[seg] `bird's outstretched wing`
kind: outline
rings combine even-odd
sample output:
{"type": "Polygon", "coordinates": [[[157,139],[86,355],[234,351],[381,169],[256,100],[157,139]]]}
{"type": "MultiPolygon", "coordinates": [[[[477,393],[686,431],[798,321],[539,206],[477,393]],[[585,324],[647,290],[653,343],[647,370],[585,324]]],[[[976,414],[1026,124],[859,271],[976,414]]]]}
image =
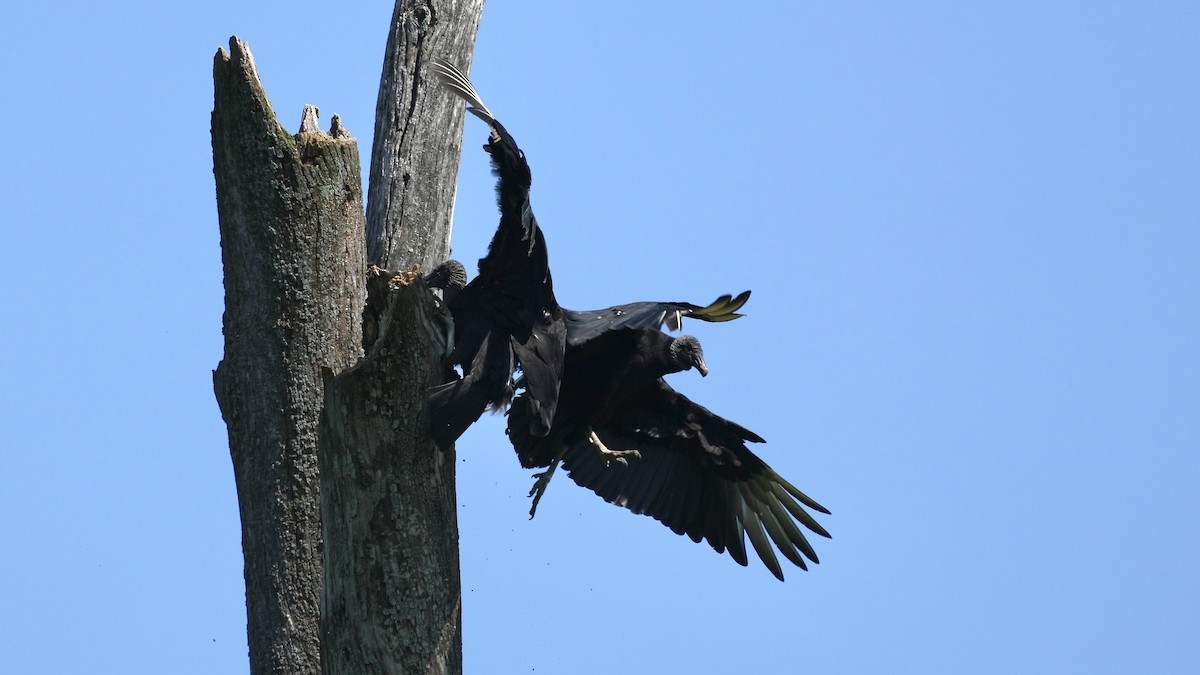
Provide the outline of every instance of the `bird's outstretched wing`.
{"type": "Polygon", "coordinates": [[[576,311],[563,308],[567,329],[568,343],[572,345],[582,344],[608,331],[623,329],[664,328],[674,331],[680,330],[683,318],[691,318],[711,322],[729,321],[744,316],[737,312],[747,301],[751,292],[747,290],[737,296],[723,295],[704,307],[686,302],[635,302],[596,310],[576,311]]]}
{"type": "Polygon", "coordinates": [[[448,89],[468,102],[468,110],[488,124],[491,132],[485,150],[489,153],[497,183],[497,197],[501,218],[485,257],[479,260],[479,274],[448,303],[459,339],[449,360],[463,369],[463,380],[431,389],[431,412],[436,437],[443,446],[455,439],[490,406],[501,410],[512,396],[512,374],[518,366],[524,373],[534,415],[531,421],[533,433],[545,433],[552,422],[562,375],[566,330],[554,293],[545,241],[529,202],[531,175],[524,153],[483,102],[465,75],[451,64],[436,62],[430,67],[448,89]],[[503,350],[496,345],[495,336],[503,336],[510,344],[503,350]]]}
{"type": "Polygon", "coordinates": [[[642,457],[630,460],[627,466],[607,465],[586,440],[575,443],[565,452],[562,463],[576,483],[591,490],[609,502],[655,518],[678,534],[685,534],[697,543],[705,539],[718,553],[727,551],[738,564],[747,565],[745,537],[774,576],[782,580],[784,575],[771,543],[784,557],[802,569],[807,569],[805,559],[817,564],[820,560],[797,523],[820,536],[830,536],[804,507],[823,513],[830,512],[787,481],[747,448],[746,442],[764,442],[758,435],[705,409],[660,381],[657,387],[650,387],[624,407],[625,411],[594,431],[611,450],[638,450],[642,457]]]}

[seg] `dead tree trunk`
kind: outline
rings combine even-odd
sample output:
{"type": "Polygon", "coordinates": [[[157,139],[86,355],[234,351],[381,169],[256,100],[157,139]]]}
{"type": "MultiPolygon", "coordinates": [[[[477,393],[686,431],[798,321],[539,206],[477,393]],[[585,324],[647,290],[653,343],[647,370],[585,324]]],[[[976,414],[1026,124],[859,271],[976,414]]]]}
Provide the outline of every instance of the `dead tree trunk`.
{"type": "MultiPolygon", "coordinates": [[[[326,567],[322,641],[327,674],[388,673],[461,673],[461,603],[453,451],[441,452],[430,439],[425,391],[440,373],[433,300],[418,278],[387,279],[385,274],[372,285],[365,322],[368,355],[360,365],[335,378],[326,389],[326,417],[322,429],[321,459],[326,567]]],[[[469,64],[483,4],[482,0],[454,2],[397,2],[381,80],[372,156],[367,225],[368,254],[373,263],[399,271],[415,266],[426,271],[447,257],[456,178],[461,151],[462,106],[439,87],[426,68],[434,58],[469,64]]]]}
{"type": "Polygon", "coordinates": [[[448,258],[456,179],[461,150],[463,105],[445,93],[427,73],[428,63],[434,59],[445,59],[465,69],[469,66],[485,0],[458,0],[443,2],[401,0],[396,4],[383,69],[376,112],[375,136],[372,148],[367,216],[367,248],[369,261],[389,269],[406,269],[415,264],[426,270],[448,258]]]}
{"type": "Polygon", "coordinates": [[[244,44],[231,39],[230,52],[216,55],[213,145],[226,281],[226,355],[213,376],[218,399],[228,427],[242,515],[252,673],[461,673],[461,620],[453,453],[440,453],[429,439],[424,389],[436,378],[440,348],[434,305],[419,277],[384,274],[365,280],[366,259],[397,270],[420,264],[424,269],[446,257],[463,117],[461,105],[440,91],[425,69],[434,57],[468,65],[484,0],[398,0],[390,32],[378,105],[371,174],[371,216],[364,225],[357,147],[336,121],[328,136],[307,122],[295,138],[279,128],[244,44]],[[364,311],[366,286],[373,291],[364,311]]]}
{"type": "Polygon", "coordinates": [[[322,570],[317,421],[325,399],[321,368],[342,371],[360,358],[365,267],[360,166],[356,143],[335,123],[330,135],[317,130],[314,111],[306,111],[302,132],[293,137],[279,125],[259,81],[252,55],[235,37],[228,53],[220,49],[214,63],[215,96],[212,129],[226,295],[224,321],[225,355],[214,374],[215,392],[228,428],[241,514],[252,673],[316,673],[320,666],[318,621],[322,570]]]}
{"type": "Polygon", "coordinates": [[[326,560],[321,639],[326,673],[461,673],[461,604],[453,452],[439,451],[429,439],[425,392],[439,374],[440,330],[430,320],[434,313],[433,299],[418,276],[384,274],[369,280],[368,332],[377,335],[366,360],[327,383],[325,416],[321,426],[321,471],[326,560]]]}

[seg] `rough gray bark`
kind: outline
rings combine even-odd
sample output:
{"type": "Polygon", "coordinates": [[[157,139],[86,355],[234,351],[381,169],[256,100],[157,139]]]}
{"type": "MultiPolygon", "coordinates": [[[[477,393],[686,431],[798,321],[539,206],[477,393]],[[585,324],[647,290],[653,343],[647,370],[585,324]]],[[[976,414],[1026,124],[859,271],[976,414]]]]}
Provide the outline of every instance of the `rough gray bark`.
{"type": "Polygon", "coordinates": [[[322,368],[342,371],[361,357],[365,261],[360,165],[356,142],[335,121],[329,135],[316,129],[315,109],[307,109],[301,133],[293,137],[280,126],[259,81],[254,61],[246,45],[233,37],[228,53],[219,49],[214,62],[215,100],[212,133],[226,295],[224,320],[225,356],[214,373],[216,396],[227,425],[241,512],[251,670],[255,673],[311,673],[320,670],[319,613],[322,567],[317,425],[324,398],[322,368]]]}
{"type": "Polygon", "coordinates": [[[484,4],[484,0],[401,0],[396,3],[377,103],[375,133],[372,149],[367,212],[368,261],[384,267],[403,270],[415,265],[427,271],[448,257],[452,215],[458,164],[461,152],[462,104],[436,86],[425,86],[428,62],[437,58],[449,61],[467,71],[484,4]]]}
{"type": "Polygon", "coordinates": [[[399,0],[396,4],[380,89],[371,171],[372,225],[364,224],[357,146],[335,121],[329,136],[315,129],[315,109],[306,111],[302,132],[293,138],[278,126],[245,45],[235,38],[216,56],[213,144],[226,283],[225,356],[214,375],[217,397],[228,426],[242,517],[252,673],[461,673],[461,618],[453,453],[440,453],[428,437],[425,390],[436,378],[440,351],[435,305],[419,277],[374,272],[371,305],[364,310],[366,248],[372,260],[395,268],[432,267],[447,255],[464,109],[428,76],[425,65],[437,58],[468,65],[484,0],[399,0]]]}
{"type": "Polygon", "coordinates": [[[371,282],[365,332],[376,337],[366,359],[327,384],[325,415],[321,427],[321,478],[326,549],[322,639],[326,674],[391,673],[461,673],[461,604],[454,475],[454,452],[440,452],[429,438],[425,390],[438,381],[442,331],[434,322],[434,300],[419,277],[411,274],[397,275],[381,271],[371,282]]]}
{"type": "MultiPolygon", "coordinates": [[[[332,380],[328,386],[321,449],[326,578],[323,598],[322,641],[326,674],[389,673],[461,673],[461,607],[453,452],[440,452],[429,438],[425,391],[440,373],[434,305],[421,280],[382,272],[375,280],[364,319],[367,357],[361,364],[332,380]]],[[[435,58],[468,65],[482,10],[483,0],[401,2],[396,3],[380,85],[368,204],[367,243],[369,260],[394,269],[430,269],[447,256],[456,179],[461,151],[463,106],[444,92],[426,68],[435,58]]]]}

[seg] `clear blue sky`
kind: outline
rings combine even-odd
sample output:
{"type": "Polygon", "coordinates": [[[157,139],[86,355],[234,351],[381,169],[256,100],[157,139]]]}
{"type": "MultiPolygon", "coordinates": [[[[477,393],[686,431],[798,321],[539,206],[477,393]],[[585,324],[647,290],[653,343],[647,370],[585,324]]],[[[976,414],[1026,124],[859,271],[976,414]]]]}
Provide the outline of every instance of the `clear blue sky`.
{"type": "MultiPolygon", "coordinates": [[[[1200,59],[1200,5],[1190,2],[919,3],[635,3],[492,2],[485,13],[472,75],[486,102],[525,148],[534,169],[534,206],[548,238],[560,301],[580,309],[640,299],[708,301],[720,293],[754,289],[746,318],[725,326],[695,325],[713,374],[673,376],[675,387],[769,439],[759,454],[834,513],[822,520],[835,538],[816,542],[823,564],[779,583],[756,561],[747,569],[560,479],[552,483],[535,522],[526,520],[529,473],[519,468],[496,417],[484,418],[458,445],[466,669],[473,673],[939,673],[1186,672],[1200,662],[1200,59]]],[[[211,372],[221,356],[222,287],[209,132],[212,54],[234,33],[249,41],[278,115],[295,131],[305,102],[340,114],[367,157],[390,3],[201,3],[19,3],[0,26],[7,60],[0,79],[7,138],[0,176],[4,215],[0,497],[0,671],[7,673],[238,673],[247,671],[239,524],[225,430],[212,395],[211,372]]],[[[479,122],[469,119],[454,238],[455,254],[473,267],[497,222],[479,122]]]]}

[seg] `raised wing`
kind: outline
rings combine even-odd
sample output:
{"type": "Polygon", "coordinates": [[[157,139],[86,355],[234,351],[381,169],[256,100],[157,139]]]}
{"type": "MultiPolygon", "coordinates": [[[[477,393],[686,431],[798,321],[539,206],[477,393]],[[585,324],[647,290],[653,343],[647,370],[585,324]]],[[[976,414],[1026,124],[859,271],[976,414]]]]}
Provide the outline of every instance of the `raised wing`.
{"type": "Polygon", "coordinates": [[[743,315],[737,312],[747,301],[751,292],[747,290],[737,296],[723,295],[705,307],[685,302],[637,302],[596,310],[577,311],[563,308],[567,329],[568,344],[577,345],[586,342],[605,332],[627,328],[634,329],[649,328],[679,331],[683,318],[691,318],[711,322],[721,322],[733,320],[743,315]]]}
{"type": "Polygon", "coordinates": [[[440,444],[454,440],[490,406],[503,409],[512,395],[512,373],[518,367],[524,372],[534,414],[531,422],[534,433],[545,433],[553,419],[562,373],[566,334],[562,311],[555,298],[545,241],[529,202],[531,176],[527,160],[510,134],[495,119],[464,74],[448,63],[435,63],[430,66],[448,89],[468,102],[468,110],[488,124],[491,131],[486,148],[497,180],[497,196],[501,217],[485,258],[479,259],[479,274],[447,304],[455,320],[455,333],[460,339],[448,360],[463,368],[463,379],[452,388],[442,385],[431,390],[431,413],[440,444]],[[496,335],[508,339],[510,348],[500,349],[495,344],[496,335]]]}

